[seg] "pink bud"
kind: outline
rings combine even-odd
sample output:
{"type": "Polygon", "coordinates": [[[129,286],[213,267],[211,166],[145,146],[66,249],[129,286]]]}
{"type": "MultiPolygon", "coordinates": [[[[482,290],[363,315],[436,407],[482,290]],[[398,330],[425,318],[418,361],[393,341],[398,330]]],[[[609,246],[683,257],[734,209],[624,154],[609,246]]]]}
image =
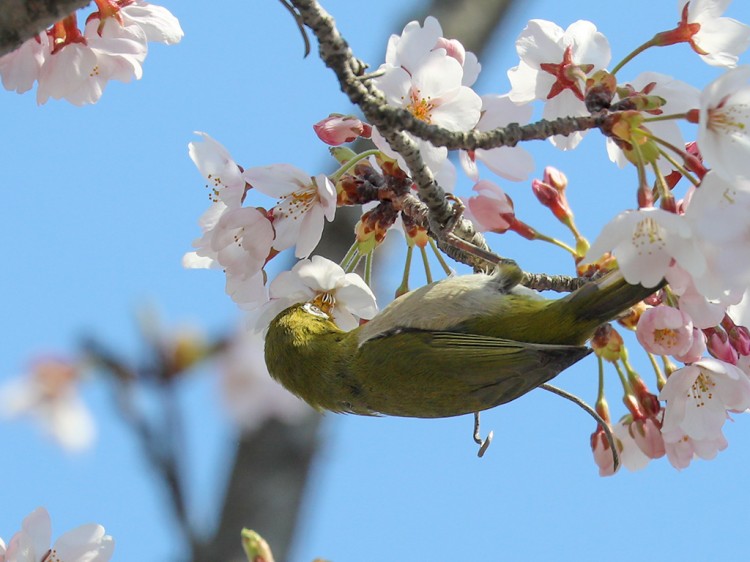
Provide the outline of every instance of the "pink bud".
{"type": "Polygon", "coordinates": [[[467,205],[479,228],[484,231],[492,231],[498,233],[504,233],[515,223],[515,215],[512,201],[499,186],[488,180],[481,180],[474,185],[473,190],[478,194],[468,199],[467,205]]]}
{"type": "Polygon", "coordinates": [[[708,328],[703,330],[707,338],[707,346],[710,354],[716,358],[724,361],[733,365],[737,364],[739,358],[737,352],[729,342],[729,338],[726,332],[720,328],[708,328]]]}
{"type": "Polygon", "coordinates": [[[665,446],[663,437],[661,433],[661,424],[657,422],[653,416],[645,419],[634,420],[630,427],[630,433],[637,445],[645,455],[652,459],[660,458],[665,455],[665,446]]]}
{"type": "Polygon", "coordinates": [[[745,356],[750,355],[750,330],[744,326],[736,325],[729,316],[725,315],[725,316],[721,324],[727,332],[731,344],[737,351],[741,355],[745,356]]]}
{"type": "Polygon", "coordinates": [[[331,114],[328,118],[324,119],[313,125],[315,132],[320,139],[327,144],[334,146],[353,141],[361,136],[367,138],[371,137],[371,126],[350,115],[331,114]]]}
{"type": "Polygon", "coordinates": [[[464,64],[466,51],[463,45],[458,40],[454,39],[449,40],[441,36],[437,41],[434,48],[445,48],[447,56],[456,59],[462,67],[464,64]]]}

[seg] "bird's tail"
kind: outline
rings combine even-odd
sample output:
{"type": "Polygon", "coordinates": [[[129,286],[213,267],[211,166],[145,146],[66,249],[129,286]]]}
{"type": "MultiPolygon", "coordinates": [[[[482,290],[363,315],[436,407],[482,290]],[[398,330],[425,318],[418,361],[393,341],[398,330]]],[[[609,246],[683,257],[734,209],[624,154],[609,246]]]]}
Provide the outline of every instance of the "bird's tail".
{"type": "Polygon", "coordinates": [[[638,284],[631,284],[626,281],[619,270],[590,282],[559,301],[567,306],[571,306],[578,320],[592,326],[592,331],[601,324],[615,319],[625,311],[663,287],[667,283],[663,281],[654,287],[648,288],[638,284]]]}

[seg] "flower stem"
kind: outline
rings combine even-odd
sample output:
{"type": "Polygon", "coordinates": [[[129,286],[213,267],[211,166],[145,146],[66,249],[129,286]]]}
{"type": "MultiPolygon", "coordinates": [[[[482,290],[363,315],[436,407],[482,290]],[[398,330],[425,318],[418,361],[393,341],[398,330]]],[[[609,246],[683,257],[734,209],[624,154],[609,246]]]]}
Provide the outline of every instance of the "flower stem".
{"type": "Polygon", "coordinates": [[[657,37],[653,37],[653,38],[643,44],[635,49],[619,62],[610,72],[613,76],[617,74],[617,72],[635,57],[649,48],[659,44],[655,41],[657,37]]]}
{"type": "Polygon", "coordinates": [[[334,184],[342,176],[351,169],[359,162],[369,157],[380,153],[380,151],[376,149],[371,149],[358,154],[349,160],[328,177],[334,184]]]}

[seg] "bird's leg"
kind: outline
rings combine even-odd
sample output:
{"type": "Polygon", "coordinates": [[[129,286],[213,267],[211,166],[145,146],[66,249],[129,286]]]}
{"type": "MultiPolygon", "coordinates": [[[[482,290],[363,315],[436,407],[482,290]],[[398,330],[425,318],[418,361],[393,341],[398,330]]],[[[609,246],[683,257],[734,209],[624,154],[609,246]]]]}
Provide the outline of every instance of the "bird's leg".
{"type": "Polygon", "coordinates": [[[452,201],[452,214],[448,221],[441,227],[441,232],[437,233],[439,238],[458,249],[467,253],[475,256],[491,264],[497,265],[504,260],[495,254],[459,237],[455,233],[456,229],[463,217],[465,207],[462,201],[452,194],[446,193],[446,198],[452,201]]]}
{"type": "Polygon", "coordinates": [[[477,455],[481,458],[484,454],[488,448],[491,443],[494,433],[493,431],[490,431],[486,438],[483,440],[480,434],[480,413],[475,411],[474,416],[474,425],[473,438],[476,444],[480,445],[477,455]]]}

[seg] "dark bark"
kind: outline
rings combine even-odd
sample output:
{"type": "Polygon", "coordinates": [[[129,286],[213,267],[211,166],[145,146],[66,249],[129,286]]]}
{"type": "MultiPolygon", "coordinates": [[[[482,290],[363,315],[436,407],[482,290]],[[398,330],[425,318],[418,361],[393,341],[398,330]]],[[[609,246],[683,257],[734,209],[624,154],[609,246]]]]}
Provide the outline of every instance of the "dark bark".
{"type": "Polygon", "coordinates": [[[27,40],[66,16],[89,4],[92,0],[0,0],[0,56],[5,54],[15,49],[27,40]]]}

